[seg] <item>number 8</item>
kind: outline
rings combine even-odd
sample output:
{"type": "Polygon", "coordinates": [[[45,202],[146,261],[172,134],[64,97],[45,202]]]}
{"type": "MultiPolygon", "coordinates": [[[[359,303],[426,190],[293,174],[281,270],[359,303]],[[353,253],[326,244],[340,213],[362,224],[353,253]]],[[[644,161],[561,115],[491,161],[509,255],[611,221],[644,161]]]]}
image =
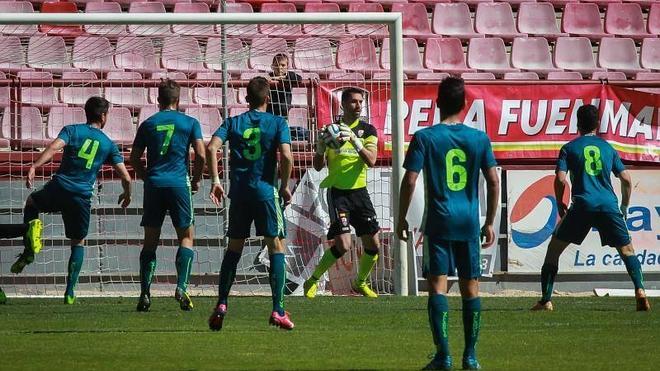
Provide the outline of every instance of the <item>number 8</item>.
{"type": "Polygon", "coordinates": [[[584,147],[583,153],[585,158],[585,170],[588,174],[592,176],[596,176],[600,174],[602,170],[603,165],[602,163],[600,149],[596,146],[591,145],[584,147]]]}

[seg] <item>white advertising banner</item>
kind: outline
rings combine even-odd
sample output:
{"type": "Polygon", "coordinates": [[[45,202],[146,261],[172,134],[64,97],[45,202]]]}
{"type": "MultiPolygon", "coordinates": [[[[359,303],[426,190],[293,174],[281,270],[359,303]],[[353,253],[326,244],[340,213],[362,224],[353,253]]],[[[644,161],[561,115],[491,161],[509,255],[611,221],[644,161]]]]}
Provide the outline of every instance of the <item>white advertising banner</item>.
{"type": "MultiPolygon", "coordinates": [[[[508,242],[508,272],[513,273],[536,273],[540,272],[548,244],[559,219],[553,188],[554,172],[550,170],[526,171],[507,170],[508,242]]],[[[627,225],[630,232],[636,253],[645,272],[660,272],[660,170],[629,170],[633,180],[633,188],[628,214],[627,225]]],[[[560,272],[592,273],[625,272],[625,266],[614,248],[601,246],[598,231],[593,228],[581,245],[570,245],[561,256],[559,268],[560,272]]],[[[613,175],[612,184],[620,201],[620,181],[613,175]]]]}

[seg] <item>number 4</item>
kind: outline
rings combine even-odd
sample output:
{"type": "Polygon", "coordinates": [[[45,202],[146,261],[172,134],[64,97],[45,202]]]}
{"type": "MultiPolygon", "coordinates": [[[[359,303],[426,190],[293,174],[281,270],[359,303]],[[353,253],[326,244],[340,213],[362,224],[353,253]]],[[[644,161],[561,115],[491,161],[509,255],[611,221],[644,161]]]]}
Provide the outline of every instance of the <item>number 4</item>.
{"type": "Polygon", "coordinates": [[[86,169],[91,169],[99,146],[99,141],[96,140],[86,139],[83,144],[78,153],[78,157],[87,161],[85,165],[86,169]],[[89,148],[91,144],[91,149],[89,148]]]}

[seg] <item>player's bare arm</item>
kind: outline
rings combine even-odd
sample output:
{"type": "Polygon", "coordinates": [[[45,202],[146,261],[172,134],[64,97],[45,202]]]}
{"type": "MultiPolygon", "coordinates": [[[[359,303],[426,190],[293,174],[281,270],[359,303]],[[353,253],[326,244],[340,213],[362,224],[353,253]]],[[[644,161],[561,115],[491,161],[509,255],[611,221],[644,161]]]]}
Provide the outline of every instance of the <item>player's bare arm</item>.
{"type": "Polygon", "coordinates": [[[315,147],[315,153],[313,159],[313,166],[316,171],[321,171],[325,166],[325,156],[326,146],[325,142],[327,134],[326,127],[323,127],[319,132],[317,136],[317,141],[315,147]]]}
{"type": "Polygon", "coordinates": [[[624,217],[627,218],[628,207],[632,191],[632,180],[629,172],[625,170],[618,174],[620,180],[621,186],[621,202],[620,209],[624,217]]]}
{"type": "Polygon", "coordinates": [[[142,157],[144,153],[145,149],[144,147],[133,146],[130,155],[129,160],[130,164],[133,168],[136,174],[136,178],[145,179],[146,174],[146,170],[143,162],[142,161],[142,157]]]}
{"type": "Polygon", "coordinates": [[[567,183],[566,176],[567,178],[567,173],[564,171],[557,171],[555,176],[554,183],[554,190],[556,201],[557,199],[558,210],[560,217],[563,217],[566,213],[568,206],[564,202],[564,193],[566,189],[567,183]]]}
{"type": "Polygon", "coordinates": [[[283,202],[285,206],[290,205],[292,196],[288,185],[293,167],[293,156],[291,151],[291,147],[289,143],[283,143],[279,145],[280,157],[280,184],[279,195],[283,202]]]}
{"type": "Polygon", "coordinates": [[[222,148],[223,142],[219,137],[213,136],[206,149],[206,158],[209,174],[212,180],[212,183],[209,197],[216,206],[219,206],[225,196],[225,192],[221,184],[219,177],[217,161],[218,161],[217,156],[218,151],[222,148]]]}
{"type": "Polygon", "coordinates": [[[482,228],[481,233],[485,238],[482,244],[482,248],[490,247],[495,241],[496,237],[493,226],[500,196],[500,182],[497,174],[496,167],[490,167],[489,169],[483,172],[487,186],[487,205],[486,220],[484,225],[482,228]]]}
{"type": "Polygon", "coordinates": [[[36,171],[36,167],[37,168],[51,161],[54,155],[54,154],[58,152],[64,148],[66,144],[63,140],[58,138],[51,142],[41,154],[37,160],[29,169],[26,179],[26,187],[30,189],[32,188],[36,171]]]}
{"type": "Polygon", "coordinates": [[[129,173],[124,163],[120,163],[113,165],[114,171],[120,176],[123,193],[119,195],[118,200],[118,204],[123,208],[128,207],[131,201],[131,178],[129,173]]]}
{"type": "Polygon", "coordinates": [[[195,155],[194,165],[193,169],[192,188],[192,192],[195,193],[199,190],[200,186],[200,182],[202,177],[205,163],[206,154],[203,139],[197,139],[194,143],[193,148],[195,155]]]}
{"type": "Polygon", "coordinates": [[[396,227],[396,232],[400,239],[407,242],[408,236],[409,226],[406,218],[415,188],[419,173],[407,170],[404,175],[401,184],[399,200],[399,215],[396,227]]]}

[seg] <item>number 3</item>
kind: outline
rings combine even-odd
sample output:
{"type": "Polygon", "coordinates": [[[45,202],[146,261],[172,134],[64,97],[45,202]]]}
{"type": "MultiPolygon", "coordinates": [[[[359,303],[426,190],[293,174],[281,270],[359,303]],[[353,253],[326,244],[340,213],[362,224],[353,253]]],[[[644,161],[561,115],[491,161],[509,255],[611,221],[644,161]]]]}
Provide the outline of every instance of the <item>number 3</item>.
{"type": "Polygon", "coordinates": [[[603,166],[602,163],[600,149],[596,146],[590,145],[585,147],[584,148],[583,152],[585,159],[585,170],[588,174],[592,176],[596,176],[600,174],[603,166]]]}
{"type": "Polygon", "coordinates": [[[248,160],[253,161],[261,157],[262,149],[260,143],[261,133],[259,128],[248,128],[243,134],[243,138],[248,146],[242,152],[243,156],[248,160]]]}
{"type": "Polygon", "coordinates": [[[467,157],[464,151],[460,149],[451,149],[447,154],[445,159],[446,165],[446,175],[448,188],[452,191],[461,191],[466,187],[467,179],[467,172],[465,167],[459,164],[454,164],[454,159],[458,159],[457,163],[466,163],[467,157]]]}

